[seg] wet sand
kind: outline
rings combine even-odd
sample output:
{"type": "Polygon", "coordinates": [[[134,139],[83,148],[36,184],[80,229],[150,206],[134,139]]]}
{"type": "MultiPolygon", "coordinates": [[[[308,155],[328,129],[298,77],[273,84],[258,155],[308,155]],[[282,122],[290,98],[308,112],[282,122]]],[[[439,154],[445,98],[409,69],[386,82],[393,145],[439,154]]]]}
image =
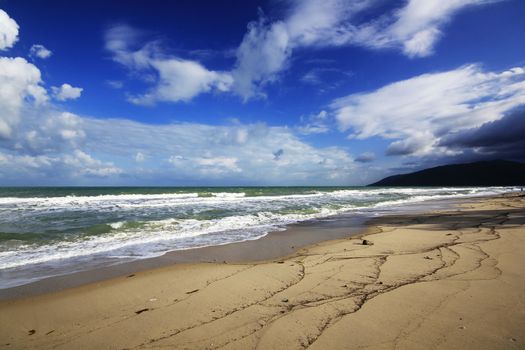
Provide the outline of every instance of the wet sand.
{"type": "Polygon", "coordinates": [[[76,349],[186,348],[209,349],[221,348],[242,349],[343,349],[360,348],[383,349],[420,349],[425,348],[464,349],[525,348],[525,197],[516,194],[464,203],[456,209],[425,214],[387,216],[373,219],[364,235],[310,245],[285,258],[257,263],[187,263],[141,271],[126,276],[38,296],[0,302],[0,348],[13,349],[39,348],[76,349]]]}
{"type": "MultiPolygon", "coordinates": [[[[362,233],[366,227],[365,222],[369,219],[369,215],[358,215],[351,213],[347,215],[342,215],[288,225],[285,231],[274,231],[259,239],[221,245],[168,252],[162,256],[123,263],[56,276],[12,288],[0,289],[0,300],[14,299],[39,295],[98,282],[139,272],[182,263],[252,263],[263,262],[278,258],[289,256],[301,248],[315,243],[342,238],[347,238],[362,233]]],[[[430,203],[430,207],[447,205],[442,201],[435,203],[430,203]]],[[[406,210],[417,210],[413,207],[407,207],[406,210]]]]}

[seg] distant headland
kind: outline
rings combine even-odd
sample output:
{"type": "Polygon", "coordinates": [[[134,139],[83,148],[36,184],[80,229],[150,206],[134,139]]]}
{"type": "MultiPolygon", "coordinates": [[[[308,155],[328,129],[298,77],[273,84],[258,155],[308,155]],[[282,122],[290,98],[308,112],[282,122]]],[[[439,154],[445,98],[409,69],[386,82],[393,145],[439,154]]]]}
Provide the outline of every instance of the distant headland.
{"type": "Polygon", "coordinates": [[[494,160],[492,161],[481,161],[470,163],[445,165],[426,169],[412,173],[395,175],[387,177],[377,182],[370,184],[369,186],[516,186],[525,186],[525,164],[513,161],[503,160],[494,160]]]}

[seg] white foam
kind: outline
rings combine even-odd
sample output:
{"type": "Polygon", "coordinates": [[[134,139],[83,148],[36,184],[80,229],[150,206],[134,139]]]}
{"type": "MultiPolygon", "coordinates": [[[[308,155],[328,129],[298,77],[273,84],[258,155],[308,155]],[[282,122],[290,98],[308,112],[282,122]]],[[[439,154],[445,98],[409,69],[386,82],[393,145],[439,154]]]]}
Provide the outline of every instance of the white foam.
{"type": "Polygon", "coordinates": [[[13,211],[13,205],[27,215],[39,210],[86,210],[98,213],[108,210],[139,210],[146,213],[156,213],[159,208],[167,207],[171,210],[183,206],[199,212],[210,210],[227,208],[232,210],[232,214],[226,217],[203,220],[191,219],[183,219],[175,217],[162,220],[150,220],[135,228],[124,221],[108,223],[112,230],[108,233],[96,236],[80,236],[74,239],[46,245],[18,245],[15,250],[5,246],[0,253],[0,269],[18,268],[29,265],[72,260],[93,255],[99,255],[107,257],[126,257],[141,258],[159,255],[167,251],[206,245],[214,245],[259,238],[271,231],[282,229],[284,225],[338,214],[349,211],[400,205],[406,203],[413,203],[434,199],[463,197],[501,193],[516,189],[502,188],[394,188],[354,189],[291,195],[246,197],[244,193],[232,193],[224,192],[216,193],[211,197],[199,197],[197,193],[144,195],[139,194],[69,197],[35,198],[0,198],[0,206],[5,209],[3,213],[4,217],[18,213],[13,211]],[[295,205],[313,211],[308,213],[292,212],[295,205]]]}
{"type": "Polygon", "coordinates": [[[222,198],[242,198],[246,196],[247,195],[243,192],[236,193],[224,192],[220,192],[216,193],[211,193],[213,197],[222,198]]]}
{"type": "Polygon", "coordinates": [[[117,230],[121,228],[125,225],[125,222],[123,221],[121,221],[119,222],[110,223],[109,225],[110,227],[117,230]]]}

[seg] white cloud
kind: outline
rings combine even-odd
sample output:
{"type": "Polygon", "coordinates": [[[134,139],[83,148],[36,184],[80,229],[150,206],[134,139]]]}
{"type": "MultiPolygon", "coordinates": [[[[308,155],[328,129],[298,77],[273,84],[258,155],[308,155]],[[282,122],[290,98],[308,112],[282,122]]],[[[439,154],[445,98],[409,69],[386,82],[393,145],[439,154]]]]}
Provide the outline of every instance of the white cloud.
{"type": "Polygon", "coordinates": [[[56,160],[55,158],[50,157],[42,155],[35,156],[25,155],[18,155],[4,154],[0,153],[0,160],[4,166],[0,171],[0,175],[4,175],[17,172],[18,176],[25,175],[29,173],[33,173],[35,169],[37,170],[47,168],[49,169],[56,160]]]}
{"type": "Polygon", "coordinates": [[[116,80],[107,80],[106,82],[110,87],[115,89],[119,89],[123,88],[124,84],[122,81],[116,80]]]}
{"type": "Polygon", "coordinates": [[[0,9],[0,51],[6,50],[10,48],[18,41],[19,27],[15,20],[9,17],[9,16],[4,10],[0,9]]]}
{"type": "Polygon", "coordinates": [[[196,61],[188,60],[163,54],[158,42],[152,41],[135,49],[142,35],[140,31],[124,25],[119,25],[109,29],[106,33],[106,47],[113,55],[113,59],[133,71],[142,72],[152,71],[156,73],[152,79],[155,83],[154,87],[144,94],[130,97],[130,102],[137,104],[153,104],[159,101],[172,102],[187,101],[200,94],[212,91],[228,92],[232,83],[232,78],[229,73],[209,70],[196,61]]]}
{"type": "Polygon", "coordinates": [[[337,89],[342,84],[348,81],[348,79],[354,75],[352,72],[347,71],[331,67],[314,67],[307,71],[300,79],[301,82],[305,84],[310,85],[315,87],[314,91],[318,94],[326,93],[331,90],[337,89]]]}
{"type": "Polygon", "coordinates": [[[205,177],[215,177],[225,175],[232,175],[243,171],[238,165],[238,158],[225,156],[210,157],[190,159],[182,157],[172,157],[169,158],[169,162],[173,164],[176,169],[181,166],[188,166],[188,161],[190,162],[190,166],[195,167],[198,174],[205,177]]]}
{"type": "Polygon", "coordinates": [[[76,99],[80,97],[83,90],[83,88],[75,87],[74,87],[69,84],[65,83],[58,87],[53,87],[51,88],[55,99],[60,100],[58,101],[63,101],[71,99],[76,99]]]}
{"type": "MultiPolygon", "coordinates": [[[[259,19],[248,24],[248,29],[236,51],[236,62],[230,71],[216,71],[208,69],[198,62],[164,54],[161,41],[151,41],[141,44],[145,36],[142,32],[125,25],[115,26],[106,32],[106,47],[113,55],[114,60],[135,71],[155,71],[154,79],[157,84],[147,93],[131,98],[133,103],[154,103],[158,101],[187,101],[202,93],[213,91],[234,93],[246,100],[265,96],[264,87],[278,79],[290,64],[292,54],[300,48],[351,46],[362,46],[372,49],[399,49],[408,57],[420,57],[430,55],[438,39],[443,35],[442,28],[457,13],[467,7],[489,3],[496,0],[409,0],[401,7],[362,22],[362,16],[356,16],[364,11],[373,12],[379,0],[299,0],[286,2],[289,6],[286,17],[271,22],[261,13],[259,19]]],[[[318,83],[318,77],[313,72],[303,77],[303,82],[318,83]]]]}
{"type": "MultiPolygon", "coordinates": [[[[38,68],[24,59],[0,57],[0,177],[3,183],[25,184],[66,183],[77,184],[110,183],[116,179],[133,183],[183,183],[193,182],[210,183],[210,179],[218,183],[283,184],[328,184],[349,182],[354,164],[348,152],[339,148],[316,148],[302,141],[293,130],[286,127],[271,127],[261,124],[218,126],[199,124],[150,125],[126,120],[85,118],[63,111],[60,106],[45,102],[48,98],[38,68]],[[145,170],[130,164],[130,158],[140,162],[145,160],[145,153],[153,166],[145,170]]],[[[114,53],[114,59],[134,71],[147,74],[154,70],[158,77],[157,84],[146,94],[140,96],[144,102],[187,100],[201,92],[224,91],[231,89],[232,79],[229,73],[208,70],[198,63],[163,54],[152,42],[134,49],[135,40],[140,34],[122,28],[118,34],[110,35],[106,46],[114,53]],[[174,80],[182,81],[187,89],[181,89],[174,80]],[[125,40],[119,40],[124,34],[130,36],[125,40]]],[[[66,84],[51,89],[56,100],[79,98],[83,89],[66,84]]]]}
{"type": "Polygon", "coordinates": [[[217,72],[208,70],[198,63],[193,61],[183,60],[175,58],[169,59],[151,59],[149,63],[157,72],[159,77],[155,87],[149,92],[143,95],[130,98],[130,101],[137,104],[152,104],[158,101],[176,102],[181,101],[188,101],[199,94],[213,90],[222,91],[228,91],[232,82],[231,76],[225,73],[217,72]]]}
{"type": "Polygon", "coordinates": [[[46,59],[50,57],[52,55],[52,51],[49,50],[42,45],[38,44],[36,44],[31,46],[30,51],[30,56],[33,57],[37,57],[42,59],[46,59]]]}
{"type": "Polygon", "coordinates": [[[73,152],[57,156],[49,155],[32,155],[4,154],[0,153],[0,162],[3,166],[0,169],[0,178],[5,180],[20,179],[35,181],[38,183],[45,183],[46,180],[53,180],[58,179],[62,181],[69,179],[75,179],[80,180],[84,177],[93,178],[104,178],[113,177],[121,174],[122,169],[116,167],[110,162],[103,162],[80,150],[74,150],[73,152]]]}
{"type": "Polygon", "coordinates": [[[320,77],[320,75],[318,69],[312,69],[302,76],[301,81],[307,84],[314,85],[319,85],[323,83],[323,82],[320,77]]]}
{"type": "Polygon", "coordinates": [[[142,152],[137,152],[135,156],[135,158],[134,158],[137,163],[141,163],[145,161],[146,157],[142,152]]]}
{"type": "Polygon", "coordinates": [[[232,72],[234,83],[234,91],[246,100],[260,93],[258,86],[263,85],[276,79],[276,74],[282,70],[291,54],[291,48],[289,44],[290,38],[286,25],[282,22],[276,22],[268,26],[263,18],[258,21],[250,23],[248,32],[244,37],[242,42],[237,50],[237,61],[236,66],[232,72]]]}
{"type": "Polygon", "coordinates": [[[85,176],[106,177],[120,174],[123,171],[119,168],[114,166],[112,162],[103,162],[80,150],[76,150],[71,154],[67,154],[63,156],[62,160],[65,165],[73,169],[73,176],[85,176]]]}
{"type": "Polygon", "coordinates": [[[29,179],[35,183],[55,183],[82,184],[109,183],[110,179],[118,179],[119,183],[132,184],[211,184],[347,184],[358,175],[354,170],[356,166],[348,152],[338,147],[320,148],[307,144],[298,137],[294,130],[286,127],[270,127],[263,124],[238,124],[226,126],[217,126],[202,124],[181,124],[153,125],[118,119],[96,119],[80,117],[70,113],[58,111],[50,105],[36,108],[26,113],[10,139],[0,140],[0,152],[5,165],[0,166],[0,178],[5,183],[23,183],[29,179]],[[135,165],[147,159],[149,164],[146,170],[135,165]]]}
{"type": "Polygon", "coordinates": [[[420,57],[427,56],[433,53],[433,48],[438,39],[443,35],[442,28],[456,13],[468,7],[494,2],[494,0],[409,0],[405,6],[396,11],[390,16],[358,28],[358,32],[357,36],[363,45],[377,48],[394,47],[401,47],[404,54],[410,57],[420,57]]]}
{"type": "Polygon", "coordinates": [[[141,68],[147,68],[149,64],[149,59],[158,44],[157,42],[151,42],[143,46],[139,45],[144,35],[142,32],[127,25],[117,25],[108,29],[105,34],[105,47],[109,52],[113,54],[113,60],[127,67],[136,69],[141,68]]]}
{"type": "Polygon", "coordinates": [[[301,117],[301,121],[304,123],[298,127],[296,128],[300,133],[305,135],[326,133],[330,131],[330,128],[328,124],[328,113],[324,110],[323,110],[317,114],[311,115],[306,118],[301,117]]]}
{"type": "Polygon", "coordinates": [[[264,96],[262,89],[267,83],[272,82],[279,78],[279,74],[289,65],[289,60],[294,50],[302,47],[319,46],[328,46],[333,45],[332,38],[335,34],[334,29],[345,19],[349,20],[356,13],[370,5],[374,1],[368,0],[355,2],[338,0],[305,0],[293,2],[288,16],[283,20],[269,23],[262,14],[258,21],[251,22],[248,26],[248,30],[237,50],[237,63],[232,72],[234,79],[233,90],[245,100],[259,96],[264,96]]]}
{"type": "Polygon", "coordinates": [[[157,167],[149,168],[160,178],[168,178],[170,182],[207,181],[215,180],[230,183],[277,184],[348,183],[350,178],[357,175],[351,171],[355,166],[350,155],[344,150],[337,148],[316,148],[302,141],[287,127],[271,127],[261,124],[242,124],[230,126],[215,126],[200,124],[149,125],[125,120],[105,120],[82,118],[82,129],[86,135],[83,148],[99,154],[108,154],[114,159],[127,159],[147,150],[151,160],[150,164],[157,164],[157,167]],[[285,157],[281,156],[279,162],[275,161],[275,152],[281,148],[285,157]]]}
{"type": "MultiPolygon", "coordinates": [[[[266,84],[277,79],[282,71],[286,69],[294,50],[301,48],[314,47],[346,46],[350,45],[367,47],[373,49],[401,48],[404,54],[410,57],[418,57],[430,55],[436,42],[442,34],[441,27],[451,19],[454,14],[466,7],[494,2],[487,0],[408,0],[405,6],[364,23],[356,23],[355,16],[364,10],[371,10],[379,2],[372,0],[351,1],[339,0],[304,0],[293,1],[289,14],[284,20],[268,23],[262,15],[258,22],[249,23],[248,31],[237,51],[237,63],[232,72],[234,79],[234,91],[245,99],[264,95],[261,91],[266,84]]],[[[319,82],[318,76],[312,72],[303,77],[303,81],[314,84],[319,82]]]]}
{"type": "Polygon", "coordinates": [[[40,72],[37,67],[20,57],[14,58],[0,57],[0,138],[7,138],[11,136],[13,129],[20,121],[20,115],[24,105],[33,103],[38,104],[44,103],[47,99],[46,90],[41,86],[42,82],[40,72]],[[31,101],[26,101],[29,97],[31,101]]]}
{"type": "Polygon", "coordinates": [[[451,71],[421,75],[405,80],[392,83],[371,92],[354,94],[336,100],[332,104],[340,130],[344,131],[351,129],[352,133],[350,137],[360,139],[378,136],[390,139],[401,139],[392,143],[388,150],[388,154],[426,154],[439,151],[435,145],[441,136],[452,130],[456,131],[480,126],[486,122],[499,119],[510,109],[525,103],[525,69],[518,67],[502,72],[485,72],[477,65],[467,65],[451,71]]]}
{"type": "Polygon", "coordinates": [[[33,154],[50,154],[61,153],[81,147],[86,137],[85,132],[81,129],[82,119],[74,114],[66,112],[57,112],[44,109],[39,109],[31,113],[25,114],[25,123],[22,123],[16,139],[16,149],[33,154]]]}
{"type": "Polygon", "coordinates": [[[311,69],[302,76],[301,79],[302,82],[307,84],[319,86],[320,85],[326,86],[325,77],[329,77],[333,85],[333,80],[339,80],[342,78],[347,78],[352,76],[353,74],[349,72],[343,71],[339,69],[330,67],[316,67],[311,69]]]}

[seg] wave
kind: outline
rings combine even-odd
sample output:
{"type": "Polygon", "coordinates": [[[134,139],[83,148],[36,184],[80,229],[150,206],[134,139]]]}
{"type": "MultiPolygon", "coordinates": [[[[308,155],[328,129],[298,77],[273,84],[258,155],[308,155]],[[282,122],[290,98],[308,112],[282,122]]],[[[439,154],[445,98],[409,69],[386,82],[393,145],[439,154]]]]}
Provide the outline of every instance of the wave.
{"type": "Polygon", "coordinates": [[[0,288],[26,283],[31,280],[91,268],[108,262],[115,263],[159,256],[169,251],[224,244],[258,239],[273,231],[285,230],[286,225],[352,212],[372,216],[378,213],[393,210],[404,205],[432,200],[470,197],[496,194],[518,190],[512,187],[466,188],[385,188],[311,189],[294,192],[286,188],[280,195],[278,189],[267,190],[225,191],[215,191],[197,190],[184,193],[128,194],[109,194],[86,196],[70,195],[59,197],[0,197],[0,270],[3,280],[0,284],[0,288]]]}
{"type": "MultiPolygon", "coordinates": [[[[205,192],[210,195],[196,192],[188,193],[142,194],[130,194],[83,196],[43,197],[0,197],[0,206],[5,207],[12,205],[23,209],[25,205],[33,209],[48,208],[56,209],[78,207],[101,207],[105,205],[111,208],[118,208],[122,206],[134,207],[141,206],[162,206],[207,203],[214,203],[243,200],[248,202],[302,199],[327,197],[325,198],[333,198],[351,197],[355,199],[362,198],[373,198],[374,196],[405,195],[409,196],[419,194],[421,195],[446,192],[455,193],[467,192],[473,194],[485,190],[481,188],[401,188],[355,189],[328,191],[318,191],[311,193],[303,193],[279,195],[267,195],[247,196],[245,192],[205,192]]],[[[497,192],[496,187],[487,193],[497,192]]],[[[508,188],[500,188],[503,190],[508,188]]]]}
{"type": "Polygon", "coordinates": [[[26,244],[18,246],[15,250],[0,252],[0,269],[6,269],[20,266],[106,253],[117,254],[121,256],[146,258],[158,255],[168,250],[183,249],[220,244],[259,238],[271,231],[276,231],[284,229],[284,225],[331,215],[349,208],[342,208],[338,210],[331,210],[322,208],[314,213],[304,214],[279,214],[268,212],[261,212],[256,214],[233,216],[211,220],[202,220],[188,219],[184,220],[172,219],[159,220],[139,223],[123,221],[109,224],[112,230],[104,235],[89,236],[70,241],[63,241],[55,244],[45,245],[26,244]],[[223,232],[224,236],[203,237],[204,236],[223,232]],[[188,240],[197,237],[202,237],[198,240],[188,240]]]}
{"type": "Polygon", "coordinates": [[[244,197],[242,193],[218,193],[213,197],[198,197],[197,193],[156,195],[110,195],[87,197],[25,198],[26,202],[37,203],[46,207],[66,204],[71,208],[84,203],[117,202],[124,206],[150,207],[157,205],[174,205],[173,201],[184,201],[194,204],[196,199],[201,203],[212,204],[218,201],[222,206],[230,200],[241,204],[238,208],[246,212],[238,214],[228,213],[222,217],[194,218],[170,218],[146,221],[126,220],[93,225],[83,230],[78,234],[51,244],[21,242],[21,245],[6,247],[0,254],[0,269],[4,269],[53,261],[106,253],[137,258],[155,256],[167,251],[201,246],[221,244],[262,237],[269,232],[283,229],[288,224],[330,216],[350,211],[380,208],[435,199],[441,199],[490,194],[508,191],[508,188],[475,189],[467,188],[409,189],[400,189],[338,190],[339,191],[277,196],[244,197]],[[251,201],[259,205],[250,212],[244,204],[251,201]],[[271,200],[271,205],[266,207],[262,204],[271,200]],[[341,202],[335,199],[346,199],[341,202]]]}

